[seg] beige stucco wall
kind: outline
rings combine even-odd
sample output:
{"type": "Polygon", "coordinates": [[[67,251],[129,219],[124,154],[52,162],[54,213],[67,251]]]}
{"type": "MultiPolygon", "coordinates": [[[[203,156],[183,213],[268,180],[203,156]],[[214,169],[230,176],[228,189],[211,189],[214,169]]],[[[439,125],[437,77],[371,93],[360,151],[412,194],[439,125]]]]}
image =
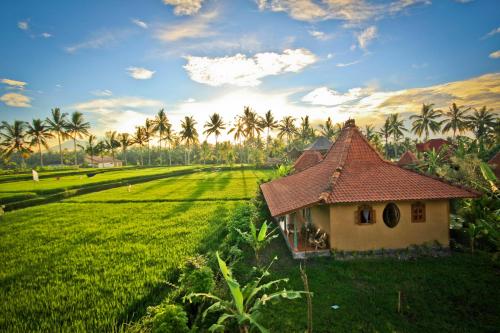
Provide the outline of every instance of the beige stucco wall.
{"type": "Polygon", "coordinates": [[[321,229],[329,234],[330,234],[330,223],[329,206],[325,205],[318,205],[320,206],[315,206],[311,207],[311,218],[313,223],[316,227],[321,229]]]}
{"type": "Polygon", "coordinates": [[[354,221],[359,204],[336,204],[330,206],[330,245],[332,249],[347,251],[361,251],[377,249],[392,249],[405,248],[411,245],[419,245],[429,242],[437,241],[444,246],[449,246],[449,200],[441,200],[437,201],[424,201],[426,205],[426,223],[411,223],[411,202],[395,202],[399,208],[401,217],[398,225],[393,228],[387,227],[383,220],[382,214],[387,202],[370,204],[375,210],[376,224],[360,225],[354,221]]]}

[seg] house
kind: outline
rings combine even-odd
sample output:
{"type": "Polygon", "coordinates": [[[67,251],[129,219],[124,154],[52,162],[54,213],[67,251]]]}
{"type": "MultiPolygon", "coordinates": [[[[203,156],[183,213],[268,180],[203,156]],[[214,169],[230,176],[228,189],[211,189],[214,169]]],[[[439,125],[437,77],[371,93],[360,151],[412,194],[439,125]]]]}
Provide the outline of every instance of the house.
{"type": "Polygon", "coordinates": [[[314,150],[305,150],[294,163],[293,168],[294,172],[299,172],[304,170],[320,162],[323,158],[322,154],[318,151],[314,150]]]}
{"type": "Polygon", "coordinates": [[[431,139],[424,143],[416,144],[416,147],[417,151],[421,153],[431,151],[434,149],[437,153],[441,150],[443,146],[450,146],[450,142],[444,139],[438,138],[434,139],[431,139]]]}
{"type": "Polygon", "coordinates": [[[414,153],[410,151],[406,151],[400,158],[398,162],[397,163],[398,166],[403,167],[407,166],[416,165],[418,162],[418,160],[414,153]]]}
{"type": "Polygon", "coordinates": [[[328,138],[321,136],[316,139],[313,143],[304,149],[304,151],[317,151],[321,153],[322,155],[326,154],[332,145],[332,143],[328,138]]]}
{"type": "Polygon", "coordinates": [[[500,152],[497,152],[488,162],[489,165],[498,179],[500,179],[500,152]]]}
{"type": "Polygon", "coordinates": [[[294,174],[262,184],[261,188],[272,216],[276,218],[283,233],[288,239],[288,244],[296,258],[306,251],[321,251],[329,253],[329,249],[345,251],[365,251],[377,249],[398,249],[430,242],[438,242],[447,248],[449,244],[449,221],[450,199],[476,197],[478,193],[398,166],[384,159],[371,145],[356,126],[354,120],[347,120],[337,140],[319,163],[294,174]],[[313,235],[305,230],[313,230],[313,235]]]}
{"type": "Polygon", "coordinates": [[[295,147],[292,147],[291,149],[286,152],[287,158],[292,161],[296,160],[301,154],[302,152],[295,147]]]}
{"type": "Polygon", "coordinates": [[[87,155],[84,160],[86,164],[87,164],[91,167],[103,168],[116,167],[121,167],[123,163],[122,162],[122,161],[115,158],[114,162],[112,158],[113,157],[105,156],[93,156],[92,160],[91,157],[87,155]]]}

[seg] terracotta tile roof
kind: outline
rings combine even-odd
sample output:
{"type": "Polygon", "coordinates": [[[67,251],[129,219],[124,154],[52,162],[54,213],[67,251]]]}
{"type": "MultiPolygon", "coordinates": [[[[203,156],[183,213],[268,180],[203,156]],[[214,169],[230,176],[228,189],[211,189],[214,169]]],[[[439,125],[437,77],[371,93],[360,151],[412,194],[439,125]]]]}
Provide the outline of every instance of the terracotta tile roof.
{"type": "Polygon", "coordinates": [[[447,140],[439,138],[435,139],[431,139],[424,143],[416,144],[416,148],[418,152],[422,152],[431,151],[433,148],[436,152],[440,150],[442,146],[447,145],[449,146],[451,144],[447,140]]]}
{"type": "Polygon", "coordinates": [[[400,158],[398,162],[397,163],[398,166],[405,166],[414,164],[418,163],[418,160],[416,156],[410,151],[406,151],[400,158]]]}
{"type": "Polygon", "coordinates": [[[338,139],[332,146],[322,161],[317,164],[302,171],[283,178],[262,184],[261,188],[272,215],[276,216],[281,215],[309,206],[320,203],[331,204],[335,203],[389,201],[457,198],[476,197],[477,193],[416,172],[405,169],[383,159],[381,155],[371,146],[351,120],[346,123],[338,139]]]}
{"type": "Polygon", "coordinates": [[[296,173],[302,171],[320,162],[323,158],[323,157],[320,152],[319,152],[315,150],[306,150],[305,152],[301,154],[299,158],[295,161],[294,165],[293,165],[295,174],[296,173]]]}
{"type": "Polygon", "coordinates": [[[500,179],[500,152],[497,152],[488,162],[488,163],[493,170],[496,176],[496,177],[500,179]]]}

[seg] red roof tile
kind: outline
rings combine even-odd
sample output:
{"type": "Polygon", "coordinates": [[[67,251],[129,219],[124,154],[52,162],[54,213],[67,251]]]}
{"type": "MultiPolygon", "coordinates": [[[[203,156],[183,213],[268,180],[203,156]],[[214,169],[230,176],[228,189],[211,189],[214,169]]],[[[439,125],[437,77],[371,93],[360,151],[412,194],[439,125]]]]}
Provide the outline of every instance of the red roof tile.
{"type": "Polygon", "coordinates": [[[416,164],[418,161],[417,157],[410,151],[406,151],[400,158],[398,162],[397,163],[398,166],[405,166],[409,165],[416,164]]]}
{"type": "Polygon", "coordinates": [[[420,152],[432,151],[433,149],[437,152],[438,151],[443,147],[441,146],[448,145],[449,147],[450,143],[447,140],[439,138],[435,138],[437,139],[431,139],[424,143],[417,144],[416,147],[417,151],[420,152]]]}
{"type": "Polygon", "coordinates": [[[306,150],[296,161],[294,164],[294,172],[299,172],[304,170],[320,162],[323,158],[323,157],[320,152],[319,152],[315,150],[306,150]]]}
{"type": "Polygon", "coordinates": [[[410,200],[458,198],[475,197],[477,193],[416,172],[399,167],[391,162],[385,161],[382,157],[368,142],[355,125],[353,121],[349,121],[344,127],[339,137],[321,162],[302,171],[283,178],[262,184],[261,188],[272,215],[276,216],[281,215],[309,206],[320,203],[332,204],[336,203],[410,200]]]}
{"type": "Polygon", "coordinates": [[[488,162],[488,163],[492,169],[496,176],[496,177],[500,179],[500,152],[497,152],[488,162]]]}

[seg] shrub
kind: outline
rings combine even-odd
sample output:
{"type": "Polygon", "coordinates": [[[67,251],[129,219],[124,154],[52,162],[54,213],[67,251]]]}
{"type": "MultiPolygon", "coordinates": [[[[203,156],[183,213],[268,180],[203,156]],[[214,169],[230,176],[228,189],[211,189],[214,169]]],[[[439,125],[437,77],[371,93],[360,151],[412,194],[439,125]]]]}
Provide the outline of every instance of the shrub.
{"type": "Polygon", "coordinates": [[[189,329],[187,325],[188,321],[187,315],[183,308],[177,305],[168,304],[166,305],[161,305],[157,307],[151,308],[151,314],[153,314],[152,321],[152,333],[180,333],[189,332],[189,329]]]}

